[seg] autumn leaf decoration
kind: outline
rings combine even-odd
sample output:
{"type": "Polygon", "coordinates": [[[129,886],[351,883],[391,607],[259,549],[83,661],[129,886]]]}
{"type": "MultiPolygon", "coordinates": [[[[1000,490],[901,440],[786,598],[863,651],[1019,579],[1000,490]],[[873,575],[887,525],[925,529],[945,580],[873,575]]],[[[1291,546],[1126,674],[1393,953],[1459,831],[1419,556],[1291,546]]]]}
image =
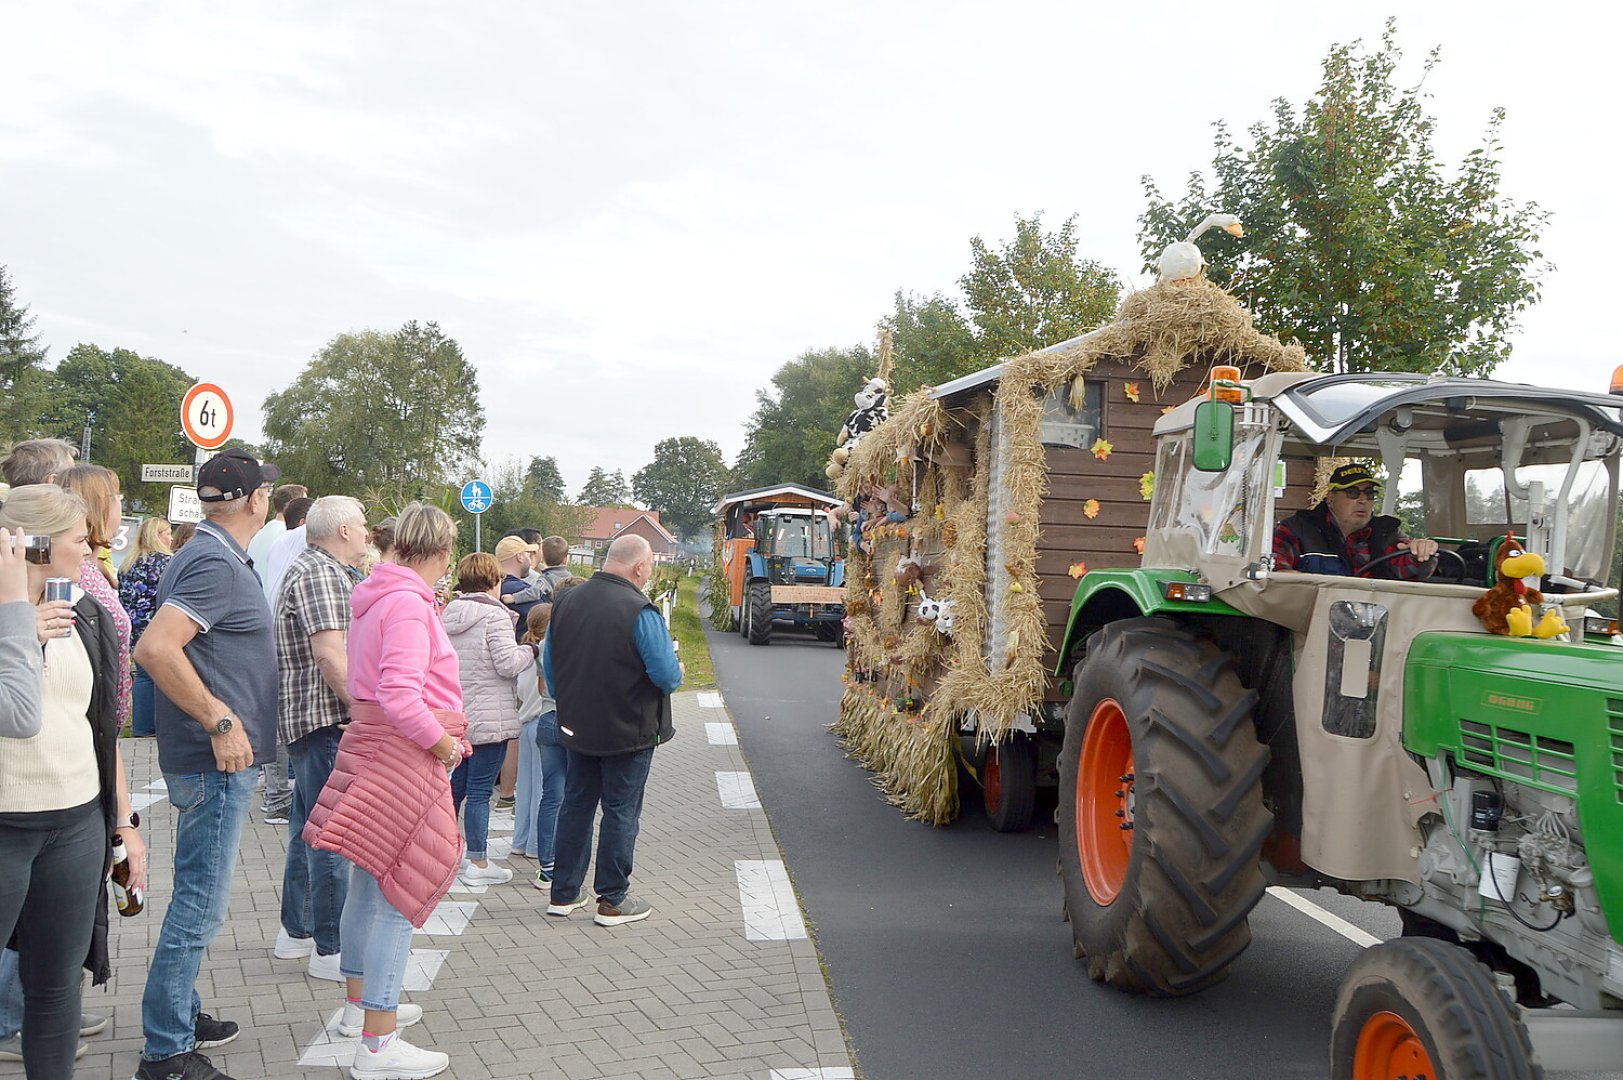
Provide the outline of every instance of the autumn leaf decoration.
{"type": "Polygon", "coordinates": [[[1136,552],[1141,555],[1143,554],[1147,538],[1142,536],[1134,540],[1133,545],[1136,552]]]}
{"type": "Polygon", "coordinates": [[[1152,470],[1141,475],[1139,483],[1142,498],[1147,501],[1152,498],[1155,488],[1155,474],[1152,470]]]}
{"type": "Polygon", "coordinates": [[[1099,437],[1091,447],[1092,454],[1100,461],[1107,461],[1109,458],[1114,448],[1112,443],[1105,439],[1099,437]]]}
{"type": "Polygon", "coordinates": [[[1123,387],[1124,393],[1128,400],[1137,403],[1141,401],[1141,392],[1138,382],[1126,382],[1123,387]]]}
{"type": "Polygon", "coordinates": [[[1086,563],[1081,560],[1070,565],[1067,573],[1074,579],[1079,579],[1089,571],[1086,563]]]}
{"type": "Polygon", "coordinates": [[[1083,506],[1083,513],[1090,520],[1098,517],[1101,508],[1098,500],[1090,498],[1086,500],[1083,506]]]}

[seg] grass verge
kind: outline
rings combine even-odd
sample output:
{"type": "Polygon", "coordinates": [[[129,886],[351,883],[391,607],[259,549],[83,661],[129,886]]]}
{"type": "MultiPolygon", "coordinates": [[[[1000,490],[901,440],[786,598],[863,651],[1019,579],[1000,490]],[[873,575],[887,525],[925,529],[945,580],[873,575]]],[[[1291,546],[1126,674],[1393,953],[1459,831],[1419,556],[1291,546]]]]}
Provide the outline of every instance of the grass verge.
{"type": "Polygon", "coordinates": [[[698,608],[698,591],[703,580],[703,575],[686,575],[681,578],[678,586],[677,601],[671,613],[671,628],[674,639],[680,643],[679,656],[685,666],[684,689],[707,689],[716,686],[713,666],[698,608]]]}

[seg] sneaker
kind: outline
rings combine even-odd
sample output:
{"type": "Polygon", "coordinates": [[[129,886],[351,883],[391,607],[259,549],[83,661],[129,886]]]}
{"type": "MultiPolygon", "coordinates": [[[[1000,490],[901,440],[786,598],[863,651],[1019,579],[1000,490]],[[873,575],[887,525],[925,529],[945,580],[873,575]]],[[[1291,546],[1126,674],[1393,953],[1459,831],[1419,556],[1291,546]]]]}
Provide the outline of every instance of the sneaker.
{"type": "Polygon", "coordinates": [[[375,1053],[357,1045],[350,1075],[357,1080],[424,1080],[445,1071],[449,1064],[449,1057],[445,1053],[420,1049],[397,1035],[384,1049],[375,1053]]]}
{"type": "MultiPolygon", "coordinates": [[[[0,1061],[9,1062],[23,1062],[20,1032],[0,1041],[0,1061]]],[[[80,1041],[75,1056],[76,1060],[83,1057],[88,1049],[88,1044],[80,1041]]]]}
{"type": "Polygon", "coordinates": [[[498,809],[510,809],[515,806],[516,800],[516,796],[509,796],[497,795],[494,801],[494,806],[498,809]]]}
{"type": "Polygon", "coordinates": [[[285,825],[289,823],[288,811],[276,811],[266,813],[263,819],[265,824],[274,826],[285,825]]]}
{"type": "Polygon", "coordinates": [[[209,1058],[194,1051],[155,1061],[142,1060],[132,1080],[233,1080],[229,1076],[213,1066],[209,1058]]]}
{"type": "Polygon", "coordinates": [[[589,896],[583,895],[573,901],[560,902],[556,900],[551,900],[545,913],[550,916],[567,917],[575,911],[589,904],[591,900],[589,896]]]}
{"type": "Polygon", "coordinates": [[[508,855],[510,859],[515,858],[533,861],[536,857],[535,854],[522,849],[511,849],[508,855]]]}
{"type": "Polygon", "coordinates": [[[285,928],[279,928],[272,955],[279,959],[302,959],[312,955],[315,950],[314,938],[295,938],[289,934],[285,928]]]}
{"type": "Polygon", "coordinates": [[[485,885],[506,883],[512,879],[513,873],[511,869],[497,865],[492,862],[483,867],[470,862],[462,868],[460,877],[463,883],[469,885],[485,885]]]}
{"type": "MultiPolygon", "coordinates": [[[[200,1011],[194,1024],[195,1049],[207,1049],[217,1047],[234,1041],[240,1033],[239,1025],[233,1021],[217,1019],[209,1014],[200,1011]]],[[[200,1075],[208,1076],[212,1074],[205,1073],[200,1075]]]]}
{"type": "MultiPolygon", "coordinates": [[[[365,1010],[359,1005],[346,1000],[337,1030],[340,1035],[346,1037],[357,1037],[363,1033],[365,1010]]],[[[399,1003],[396,1012],[396,1024],[398,1029],[416,1024],[422,1019],[423,1011],[421,1006],[410,1003],[399,1003]]]]}
{"type": "Polygon", "coordinates": [[[340,954],[321,954],[317,952],[311,952],[306,974],[314,978],[337,982],[345,982],[345,977],[340,970],[340,954]]]}
{"type": "Polygon", "coordinates": [[[80,1033],[83,1038],[97,1035],[107,1028],[109,1020],[107,1016],[86,1011],[82,1011],[80,1033]]]}
{"type": "Polygon", "coordinates": [[[552,882],[552,867],[541,867],[536,872],[534,884],[535,888],[550,893],[552,882]]]}
{"type": "Polygon", "coordinates": [[[619,904],[612,904],[606,900],[599,900],[597,912],[593,922],[601,926],[614,926],[643,920],[650,916],[653,909],[645,902],[631,895],[626,895],[619,904]]]}

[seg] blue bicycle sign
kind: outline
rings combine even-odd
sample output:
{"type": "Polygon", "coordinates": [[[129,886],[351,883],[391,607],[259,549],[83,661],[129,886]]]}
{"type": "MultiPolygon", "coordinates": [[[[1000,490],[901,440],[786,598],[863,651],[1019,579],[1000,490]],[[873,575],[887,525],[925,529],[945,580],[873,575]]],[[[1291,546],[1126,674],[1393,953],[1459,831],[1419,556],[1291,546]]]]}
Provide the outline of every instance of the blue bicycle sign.
{"type": "Polygon", "coordinates": [[[471,480],[461,488],[460,497],[461,505],[467,512],[477,515],[482,514],[492,506],[492,491],[488,484],[480,480],[471,480]]]}

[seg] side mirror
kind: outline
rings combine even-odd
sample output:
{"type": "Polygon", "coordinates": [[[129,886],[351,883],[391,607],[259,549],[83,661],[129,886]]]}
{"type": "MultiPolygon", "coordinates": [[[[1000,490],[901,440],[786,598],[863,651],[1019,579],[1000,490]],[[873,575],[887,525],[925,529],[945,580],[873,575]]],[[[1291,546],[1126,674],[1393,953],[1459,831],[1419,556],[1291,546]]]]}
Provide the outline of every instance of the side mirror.
{"type": "Polygon", "coordinates": [[[1234,441],[1234,407],[1226,401],[1206,400],[1196,407],[1194,422],[1193,466],[1199,472],[1221,472],[1227,470],[1232,462],[1234,441]]]}

